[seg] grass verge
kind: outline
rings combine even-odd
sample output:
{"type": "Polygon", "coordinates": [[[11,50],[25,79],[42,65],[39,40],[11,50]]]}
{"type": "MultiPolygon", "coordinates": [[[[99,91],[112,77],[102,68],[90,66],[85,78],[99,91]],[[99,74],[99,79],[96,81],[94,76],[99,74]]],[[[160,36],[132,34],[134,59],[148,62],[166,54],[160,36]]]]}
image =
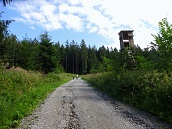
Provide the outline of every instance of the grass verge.
{"type": "Polygon", "coordinates": [[[45,76],[39,73],[29,72],[25,70],[18,68],[10,70],[6,71],[5,71],[1,69],[0,72],[0,129],[5,129],[13,127],[13,128],[17,126],[22,118],[29,114],[46,98],[49,93],[62,84],[72,79],[72,75],[63,73],[61,74],[55,74],[51,73],[45,76]]]}
{"type": "Polygon", "coordinates": [[[160,73],[156,71],[149,72],[143,71],[127,71],[127,72],[119,74],[113,73],[102,73],[86,75],[84,78],[86,80],[94,86],[107,94],[118,99],[128,103],[139,108],[140,109],[145,110],[160,117],[162,119],[170,123],[172,123],[172,80],[171,76],[170,76],[165,73],[160,73]]]}

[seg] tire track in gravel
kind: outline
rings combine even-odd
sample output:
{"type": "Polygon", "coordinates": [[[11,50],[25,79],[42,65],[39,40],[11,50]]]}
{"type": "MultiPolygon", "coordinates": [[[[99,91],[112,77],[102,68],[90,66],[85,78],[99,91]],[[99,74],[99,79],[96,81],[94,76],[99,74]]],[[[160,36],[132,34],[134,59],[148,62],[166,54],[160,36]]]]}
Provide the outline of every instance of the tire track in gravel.
{"type": "Polygon", "coordinates": [[[30,115],[23,119],[20,125],[19,129],[80,129],[79,120],[77,113],[76,115],[75,106],[73,102],[74,100],[74,95],[72,90],[71,89],[72,84],[73,86],[74,80],[73,80],[69,82],[56,89],[53,93],[51,93],[47,99],[30,115]]]}
{"type": "MultiPolygon", "coordinates": [[[[72,90],[71,91],[69,88],[68,93],[71,94],[69,98],[69,96],[65,96],[61,97],[63,98],[61,101],[62,109],[61,114],[59,113],[60,116],[62,116],[64,117],[59,119],[63,120],[61,119],[66,120],[66,124],[67,123],[65,127],[62,128],[67,129],[80,129],[79,120],[78,116],[75,111],[75,106],[73,102],[74,96],[72,90]]],[[[63,122],[61,127],[61,123],[60,125],[58,125],[60,129],[63,125],[63,122]]]]}

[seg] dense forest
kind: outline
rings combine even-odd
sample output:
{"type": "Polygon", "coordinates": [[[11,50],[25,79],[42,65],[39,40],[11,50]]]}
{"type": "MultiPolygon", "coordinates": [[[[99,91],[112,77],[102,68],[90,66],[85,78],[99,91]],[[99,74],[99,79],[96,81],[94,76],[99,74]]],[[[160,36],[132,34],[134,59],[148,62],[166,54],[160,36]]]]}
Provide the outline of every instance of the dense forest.
{"type": "Polygon", "coordinates": [[[17,67],[18,66],[28,70],[41,71],[44,73],[55,72],[63,71],[71,73],[83,74],[99,72],[107,71],[112,70],[119,71],[128,69],[154,69],[160,67],[157,63],[158,58],[160,57],[158,51],[154,47],[150,48],[147,48],[143,50],[138,46],[132,50],[128,49],[122,52],[112,48],[106,48],[103,46],[97,49],[96,46],[87,46],[83,38],[80,44],[74,41],[74,40],[70,42],[67,40],[64,45],[58,42],[56,43],[51,42],[51,38],[46,31],[43,35],[42,33],[39,38],[30,39],[26,37],[20,42],[14,34],[6,34],[2,40],[1,38],[0,47],[0,54],[1,60],[5,65],[7,69],[13,66],[17,67]]]}
{"type": "Polygon", "coordinates": [[[55,43],[51,42],[51,38],[46,31],[45,33],[40,35],[39,40],[35,38],[35,39],[24,38],[22,41],[19,41],[15,35],[11,34],[6,34],[2,40],[1,38],[0,47],[0,54],[1,60],[7,68],[9,68],[13,66],[18,67],[16,66],[21,67],[28,70],[39,71],[40,71],[46,74],[50,72],[61,72],[63,71],[71,73],[84,74],[92,72],[100,69],[100,68],[103,63],[103,57],[105,57],[109,58],[111,52],[112,54],[114,50],[111,51],[103,46],[101,47],[97,50],[95,46],[91,47],[91,46],[87,47],[85,42],[83,38],[80,44],[79,44],[73,40],[73,41],[69,42],[68,39],[65,43],[65,45],[59,43],[59,42],[55,43]]]}
{"type": "Polygon", "coordinates": [[[165,71],[168,73],[171,69],[172,60],[171,56],[172,50],[171,40],[172,34],[171,32],[172,28],[169,24],[165,18],[159,24],[160,31],[158,35],[152,35],[155,39],[154,43],[152,42],[150,48],[141,49],[139,46],[135,46],[135,48],[126,48],[125,50],[119,51],[115,48],[107,48],[103,46],[97,49],[95,45],[93,46],[87,45],[83,38],[80,43],[74,41],[67,41],[63,43],[56,42],[58,43],[51,42],[51,38],[46,31],[37,38],[31,39],[26,36],[23,40],[19,41],[15,35],[7,33],[7,27],[1,32],[0,43],[0,57],[1,61],[7,69],[13,66],[17,67],[21,67],[28,70],[39,71],[46,74],[50,72],[60,72],[64,71],[69,73],[80,74],[86,74],[91,73],[113,71],[118,72],[122,72],[128,70],[152,70],[165,71]]]}

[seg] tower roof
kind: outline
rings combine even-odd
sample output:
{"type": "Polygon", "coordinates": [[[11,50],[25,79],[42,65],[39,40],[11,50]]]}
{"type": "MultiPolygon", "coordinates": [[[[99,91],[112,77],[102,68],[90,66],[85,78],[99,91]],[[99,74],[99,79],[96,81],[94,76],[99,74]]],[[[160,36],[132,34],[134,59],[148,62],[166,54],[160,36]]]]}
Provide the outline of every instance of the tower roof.
{"type": "Polygon", "coordinates": [[[135,30],[121,30],[118,34],[129,32],[133,32],[135,30]]]}

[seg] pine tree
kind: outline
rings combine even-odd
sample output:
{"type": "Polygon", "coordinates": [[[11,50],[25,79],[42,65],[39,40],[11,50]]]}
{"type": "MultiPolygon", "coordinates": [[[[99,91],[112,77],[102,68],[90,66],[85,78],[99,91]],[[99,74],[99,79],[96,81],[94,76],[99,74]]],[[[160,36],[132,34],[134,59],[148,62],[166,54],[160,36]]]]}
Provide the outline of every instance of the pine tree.
{"type": "Polygon", "coordinates": [[[63,44],[62,44],[60,48],[60,56],[61,54],[60,59],[60,63],[62,66],[65,71],[66,66],[65,68],[65,60],[66,62],[65,55],[65,48],[63,44]]]}
{"type": "Polygon", "coordinates": [[[17,58],[18,46],[17,37],[15,35],[11,34],[11,35],[6,36],[0,47],[2,47],[1,50],[2,50],[1,54],[1,58],[4,63],[7,64],[5,63],[9,64],[8,67],[16,66],[17,64],[17,58]]]}
{"type": "Polygon", "coordinates": [[[91,49],[91,47],[89,44],[88,53],[88,64],[87,71],[88,73],[93,72],[93,73],[97,70],[98,66],[98,61],[96,53],[97,50],[95,46],[94,45],[91,49]]]}
{"type": "Polygon", "coordinates": [[[39,53],[39,62],[41,71],[45,74],[49,74],[48,73],[53,71],[56,67],[57,64],[56,63],[55,49],[53,45],[52,44],[50,37],[49,37],[47,32],[44,32],[46,33],[40,35],[40,38],[41,42],[40,40],[39,53]]]}
{"type": "Polygon", "coordinates": [[[68,40],[64,43],[66,43],[65,56],[65,71],[68,72],[69,68],[69,57],[68,59],[69,55],[69,49],[70,51],[69,46],[69,41],[68,40]]]}
{"type": "Polygon", "coordinates": [[[84,40],[82,39],[81,43],[80,47],[81,45],[81,58],[82,66],[81,64],[82,70],[82,74],[87,73],[86,68],[87,70],[87,65],[88,55],[87,48],[84,40]]]}

